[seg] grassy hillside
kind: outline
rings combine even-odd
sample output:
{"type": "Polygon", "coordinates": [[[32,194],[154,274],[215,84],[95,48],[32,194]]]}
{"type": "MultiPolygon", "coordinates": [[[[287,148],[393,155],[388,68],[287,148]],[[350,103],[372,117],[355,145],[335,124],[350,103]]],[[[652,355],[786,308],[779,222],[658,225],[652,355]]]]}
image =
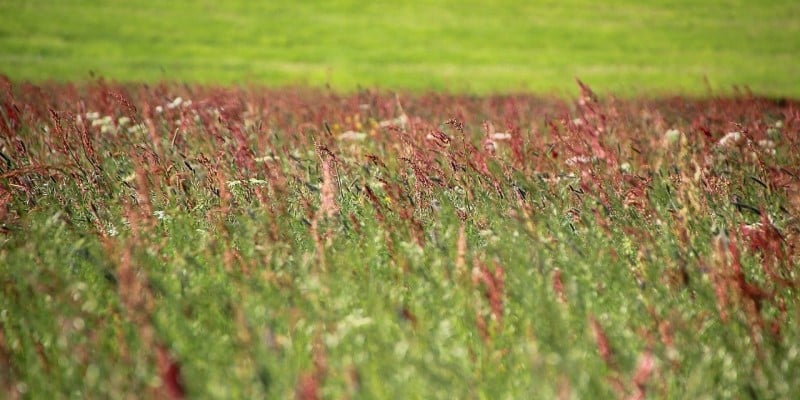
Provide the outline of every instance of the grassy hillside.
{"type": "Polygon", "coordinates": [[[600,92],[613,91],[618,94],[672,92],[703,94],[707,89],[704,77],[715,91],[729,91],[733,85],[747,85],[760,94],[800,97],[800,3],[790,0],[758,1],[681,1],[659,2],[621,1],[596,2],[587,0],[478,2],[474,1],[384,2],[324,1],[283,2],[273,1],[110,1],[96,2],[74,1],[0,1],[0,71],[17,80],[89,80],[89,72],[124,81],[184,80],[194,82],[333,85],[337,89],[353,89],[361,86],[479,92],[502,91],[572,92],[573,77],[579,76],[600,92]]]}

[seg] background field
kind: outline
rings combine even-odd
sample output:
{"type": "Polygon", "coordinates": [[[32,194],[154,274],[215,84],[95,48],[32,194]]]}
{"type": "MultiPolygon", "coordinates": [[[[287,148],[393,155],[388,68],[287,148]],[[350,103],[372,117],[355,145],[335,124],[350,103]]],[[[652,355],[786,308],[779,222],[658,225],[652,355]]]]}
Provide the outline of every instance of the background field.
{"type": "Polygon", "coordinates": [[[331,85],[345,91],[361,86],[479,92],[527,90],[573,94],[573,77],[579,76],[600,92],[612,91],[618,94],[677,92],[694,95],[707,93],[706,78],[715,91],[729,92],[733,85],[748,86],[758,94],[800,97],[800,1],[680,1],[658,2],[620,1],[595,2],[586,0],[477,2],[473,1],[393,2],[314,1],[294,2],[270,1],[173,1],[169,2],[125,1],[90,2],[69,0],[65,1],[0,1],[0,71],[17,80],[90,80],[89,72],[124,81],[184,80],[193,82],[331,85]]]}

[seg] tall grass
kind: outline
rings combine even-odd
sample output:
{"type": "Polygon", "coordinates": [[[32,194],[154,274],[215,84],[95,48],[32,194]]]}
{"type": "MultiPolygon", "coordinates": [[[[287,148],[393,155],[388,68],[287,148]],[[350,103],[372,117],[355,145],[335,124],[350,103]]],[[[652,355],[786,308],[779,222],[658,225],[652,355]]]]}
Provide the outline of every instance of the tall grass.
{"type": "Polygon", "coordinates": [[[745,96],[731,98],[634,100],[600,99],[581,83],[581,96],[573,101],[517,96],[398,95],[370,90],[344,96],[317,90],[262,90],[169,85],[121,86],[100,81],[87,86],[19,84],[3,81],[0,114],[0,387],[6,398],[76,397],[353,398],[700,398],[791,398],[800,393],[798,346],[798,213],[800,209],[800,108],[796,102],[777,102],[745,96]]]}

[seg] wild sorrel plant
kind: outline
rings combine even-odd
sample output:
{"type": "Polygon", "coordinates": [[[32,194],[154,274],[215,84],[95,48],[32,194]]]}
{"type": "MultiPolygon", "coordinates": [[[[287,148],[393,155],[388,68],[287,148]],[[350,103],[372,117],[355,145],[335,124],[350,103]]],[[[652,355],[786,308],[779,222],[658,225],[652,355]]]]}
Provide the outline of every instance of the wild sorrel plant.
{"type": "Polygon", "coordinates": [[[473,97],[439,94],[416,95],[364,91],[348,95],[320,90],[124,85],[103,81],[80,86],[52,84],[40,87],[3,80],[0,91],[0,391],[8,398],[62,395],[100,397],[353,397],[519,397],[598,396],[628,398],[742,397],[792,398],[800,391],[796,294],[800,203],[800,115],[797,102],[752,98],[705,98],[618,99],[596,95],[583,83],[575,102],[519,95],[473,97]]]}

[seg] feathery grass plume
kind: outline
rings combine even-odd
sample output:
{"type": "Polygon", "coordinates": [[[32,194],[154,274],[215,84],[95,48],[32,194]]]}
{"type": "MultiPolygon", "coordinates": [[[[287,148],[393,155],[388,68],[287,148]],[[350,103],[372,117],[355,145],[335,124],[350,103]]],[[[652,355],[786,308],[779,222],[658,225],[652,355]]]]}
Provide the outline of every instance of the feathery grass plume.
{"type": "MultiPolygon", "coordinates": [[[[100,166],[100,160],[95,150],[95,147],[88,128],[85,124],[81,123],[80,126],[74,125],[73,129],[77,131],[79,135],[84,157],[90,164],[98,174],[102,169],[100,166]]],[[[68,118],[74,124],[75,118],[68,118]]]]}
{"type": "Polygon", "coordinates": [[[254,155],[244,131],[240,123],[228,122],[228,129],[231,133],[233,137],[235,145],[234,152],[234,162],[244,176],[252,176],[256,171],[256,164],[254,155]]]}
{"type": "Polygon", "coordinates": [[[611,346],[610,342],[604,328],[600,324],[594,316],[590,314],[588,317],[588,323],[597,348],[598,354],[608,368],[612,373],[606,377],[608,382],[619,398],[623,398],[626,392],[625,384],[619,377],[620,374],[614,350],[611,346]]]}
{"type": "Polygon", "coordinates": [[[161,387],[158,397],[175,400],[184,398],[186,393],[182,379],[180,363],[172,356],[167,348],[162,345],[156,345],[156,363],[161,381],[161,387]]]}
{"type": "Polygon", "coordinates": [[[765,303],[773,303],[775,298],[775,291],[764,289],[757,284],[748,282],[742,267],[739,250],[736,239],[732,238],[729,243],[729,251],[731,255],[730,262],[731,270],[730,277],[734,282],[735,288],[738,304],[742,309],[747,319],[749,325],[751,338],[756,348],[758,354],[762,355],[762,347],[764,333],[769,333],[768,328],[765,322],[763,312],[765,303]]]}
{"type": "Polygon", "coordinates": [[[567,302],[566,294],[564,290],[564,286],[563,282],[562,273],[559,268],[555,268],[552,275],[552,287],[558,301],[564,304],[568,303],[567,302]]]}
{"type": "Polygon", "coordinates": [[[11,191],[4,188],[5,187],[0,187],[0,224],[3,224],[5,221],[7,216],[9,216],[9,210],[8,206],[12,199],[12,195],[11,191]]]}
{"type": "Polygon", "coordinates": [[[315,146],[317,156],[320,161],[321,176],[320,197],[320,205],[311,217],[311,234],[315,244],[317,256],[318,265],[321,271],[325,271],[327,268],[326,248],[330,243],[332,232],[332,225],[334,218],[338,215],[339,207],[336,200],[338,184],[336,169],[337,158],[327,147],[320,145],[315,146]],[[326,226],[325,221],[330,222],[327,227],[325,232],[321,232],[322,227],[326,226]]]}
{"type": "Polygon", "coordinates": [[[298,379],[295,391],[295,400],[316,400],[321,399],[321,384],[312,373],[303,373],[298,379]]]}
{"type": "Polygon", "coordinates": [[[382,224],[384,223],[385,219],[383,211],[383,207],[380,201],[368,184],[364,184],[363,188],[366,195],[376,213],[377,220],[382,224]]]}
{"type": "Polygon", "coordinates": [[[598,98],[590,88],[580,80],[576,79],[577,83],[580,88],[580,96],[578,102],[578,106],[581,111],[581,116],[566,127],[570,128],[577,133],[584,139],[590,153],[596,158],[605,162],[612,168],[616,168],[619,164],[617,157],[614,151],[610,149],[604,141],[608,131],[607,122],[608,118],[607,111],[598,101],[598,98]]]}
{"type": "Polygon", "coordinates": [[[326,350],[320,334],[313,341],[311,352],[312,362],[312,370],[301,374],[298,378],[295,390],[295,398],[298,400],[314,400],[322,398],[321,393],[322,387],[328,374],[328,366],[326,350]]]}
{"type": "Polygon", "coordinates": [[[714,285],[714,291],[719,319],[724,323],[728,321],[729,317],[729,307],[732,301],[730,297],[733,290],[732,285],[725,270],[727,267],[729,255],[727,251],[727,245],[728,237],[720,236],[714,239],[714,246],[713,263],[710,272],[711,283],[714,285]]]}
{"type": "Polygon", "coordinates": [[[455,267],[455,273],[456,277],[464,276],[466,273],[466,258],[467,248],[466,227],[464,221],[462,221],[459,226],[458,230],[457,245],[457,249],[455,267]]]}
{"type": "Polygon", "coordinates": [[[643,400],[647,398],[647,385],[653,375],[656,371],[656,359],[653,353],[648,350],[644,350],[639,356],[635,370],[631,379],[633,390],[626,398],[628,400],[643,400]]]}
{"type": "Polygon", "coordinates": [[[504,301],[505,293],[505,273],[503,267],[494,261],[494,272],[490,271],[488,267],[481,261],[476,258],[473,262],[472,277],[473,285],[477,287],[483,286],[483,294],[489,305],[490,315],[493,322],[492,326],[496,327],[498,331],[503,328],[504,301]]]}
{"type": "Polygon", "coordinates": [[[476,329],[480,337],[484,343],[489,344],[491,340],[491,336],[489,328],[485,318],[485,313],[480,308],[476,308],[475,312],[476,324],[476,329]]]}
{"type": "Polygon", "coordinates": [[[62,123],[63,121],[60,113],[49,107],[49,114],[53,132],[58,140],[59,147],[55,149],[51,147],[51,151],[56,150],[62,155],[68,158],[72,164],[71,166],[76,168],[85,176],[88,174],[83,170],[81,160],[72,146],[73,141],[69,134],[70,130],[65,130],[62,123]]]}
{"type": "Polygon", "coordinates": [[[153,224],[152,218],[153,212],[151,193],[151,177],[155,177],[145,167],[153,165],[148,162],[146,154],[132,154],[131,158],[135,163],[134,171],[135,177],[135,184],[136,198],[135,196],[137,220],[143,222],[148,226],[153,224]]]}
{"type": "Polygon", "coordinates": [[[15,380],[14,367],[12,363],[12,356],[9,347],[8,340],[4,329],[0,329],[0,367],[2,367],[0,374],[0,390],[3,390],[11,399],[15,395],[17,391],[11,388],[16,384],[15,380]]]}
{"type": "Polygon", "coordinates": [[[774,225],[764,209],[761,213],[761,221],[753,224],[742,224],[739,229],[742,239],[744,239],[751,251],[758,253],[761,259],[761,265],[764,272],[771,280],[781,286],[792,288],[796,288],[800,284],[800,280],[793,279],[792,269],[787,250],[787,243],[785,238],[781,233],[774,225]]]}
{"type": "Polygon", "coordinates": [[[337,215],[339,211],[339,207],[336,201],[338,183],[336,169],[337,158],[327,147],[321,146],[317,146],[317,154],[320,160],[322,179],[320,191],[320,205],[319,212],[327,218],[332,218],[337,215]]]}
{"type": "MultiPolygon", "coordinates": [[[[152,320],[155,304],[154,298],[145,269],[139,265],[139,259],[147,251],[152,218],[129,201],[125,201],[125,217],[130,225],[131,236],[122,241],[104,235],[101,242],[106,255],[116,266],[117,295],[122,306],[122,316],[137,332],[138,346],[134,351],[137,358],[143,358],[149,363],[155,364],[156,369],[162,372],[162,386],[150,386],[151,396],[162,398],[181,398],[178,388],[170,386],[178,381],[180,372],[176,368],[178,364],[170,365],[171,359],[164,354],[159,346],[152,320]]],[[[120,336],[118,344],[126,354],[128,347],[132,345],[126,337],[120,336]]],[[[151,248],[155,253],[159,250],[151,248]]]]}
{"type": "Polygon", "coordinates": [[[616,363],[613,350],[604,330],[595,317],[590,315],[589,318],[589,326],[593,335],[599,356],[611,370],[616,368],[616,363]]]}
{"type": "Polygon", "coordinates": [[[728,237],[720,236],[715,241],[715,265],[711,272],[717,300],[717,305],[720,318],[723,322],[727,321],[731,313],[742,314],[746,320],[753,343],[757,351],[761,353],[764,333],[771,333],[765,321],[764,310],[766,304],[775,305],[777,291],[763,288],[756,283],[752,283],[747,279],[742,265],[738,242],[735,236],[728,237]]]}

